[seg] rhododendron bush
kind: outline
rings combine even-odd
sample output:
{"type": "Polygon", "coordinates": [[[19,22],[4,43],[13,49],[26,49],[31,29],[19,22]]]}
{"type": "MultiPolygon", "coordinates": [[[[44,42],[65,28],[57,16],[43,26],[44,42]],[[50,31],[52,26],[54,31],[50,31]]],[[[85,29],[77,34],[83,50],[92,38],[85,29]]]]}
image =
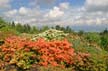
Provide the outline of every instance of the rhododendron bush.
{"type": "Polygon", "coordinates": [[[38,62],[39,65],[48,66],[46,65],[50,64],[54,66],[60,66],[64,63],[68,64],[72,64],[73,63],[73,59],[72,61],[74,54],[75,56],[74,49],[70,47],[72,46],[66,39],[61,41],[58,40],[54,41],[56,40],[52,41],[54,40],[50,41],[46,41],[42,38],[38,39],[37,41],[33,41],[25,39],[23,39],[19,37],[13,36],[15,37],[10,37],[6,39],[4,44],[1,46],[0,47],[1,52],[2,54],[1,56],[2,60],[6,62],[7,63],[11,64],[15,64],[19,66],[21,65],[22,66],[27,67],[23,65],[25,64],[24,63],[26,63],[26,65],[31,64],[27,62],[29,62],[33,63],[38,62]],[[21,61],[22,63],[20,63],[21,61]]]}
{"type": "Polygon", "coordinates": [[[23,38],[15,36],[11,37],[10,37],[6,39],[5,38],[5,43],[1,46],[0,47],[0,68],[2,68],[6,66],[7,65],[15,65],[20,68],[25,69],[27,69],[31,67],[35,64],[40,65],[38,66],[43,66],[47,67],[48,65],[60,67],[69,67],[73,66],[77,62],[83,61],[84,58],[88,58],[90,55],[91,54],[81,53],[76,53],[72,47],[72,43],[71,45],[66,39],[62,40],[53,40],[47,41],[43,39],[45,38],[39,38],[39,39],[35,41],[31,41],[30,39],[23,38]]]}
{"type": "Polygon", "coordinates": [[[35,40],[39,38],[44,38],[46,40],[61,40],[65,38],[68,34],[63,32],[64,31],[61,31],[53,29],[50,29],[42,33],[37,34],[31,38],[33,39],[31,40],[35,40]]]}

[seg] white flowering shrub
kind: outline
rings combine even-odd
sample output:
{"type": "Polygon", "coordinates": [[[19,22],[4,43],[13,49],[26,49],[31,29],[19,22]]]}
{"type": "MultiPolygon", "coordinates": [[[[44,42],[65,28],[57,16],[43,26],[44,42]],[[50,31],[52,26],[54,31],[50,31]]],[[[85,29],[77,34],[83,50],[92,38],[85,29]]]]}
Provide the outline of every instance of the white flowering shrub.
{"type": "Polygon", "coordinates": [[[32,40],[35,40],[39,38],[44,38],[46,40],[60,40],[66,37],[68,34],[67,34],[62,31],[57,30],[53,29],[50,29],[42,33],[38,34],[34,36],[33,36],[32,40]]]}

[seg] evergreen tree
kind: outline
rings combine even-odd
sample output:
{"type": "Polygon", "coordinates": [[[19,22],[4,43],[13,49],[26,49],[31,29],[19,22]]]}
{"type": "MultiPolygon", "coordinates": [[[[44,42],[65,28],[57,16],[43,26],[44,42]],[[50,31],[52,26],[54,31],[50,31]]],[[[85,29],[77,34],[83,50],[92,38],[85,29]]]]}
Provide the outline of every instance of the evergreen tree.
{"type": "Polygon", "coordinates": [[[42,32],[48,30],[50,28],[48,26],[44,26],[39,30],[42,32]]]}
{"type": "Polygon", "coordinates": [[[0,29],[6,26],[6,22],[0,17],[0,29]]]}
{"type": "Polygon", "coordinates": [[[38,33],[39,30],[35,27],[37,26],[33,26],[31,29],[31,33],[38,33]]]}
{"type": "Polygon", "coordinates": [[[61,26],[60,28],[60,25],[56,25],[55,28],[56,30],[60,30],[61,26]]]}
{"type": "Polygon", "coordinates": [[[108,31],[106,27],[104,31],[99,34],[102,35],[108,34],[108,31]]]}
{"type": "Polygon", "coordinates": [[[68,25],[65,30],[65,32],[70,33],[71,33],[71,29],[68,25]]]}
{"type": "Polygon", "coordinates": [[[25,24],[24,23],[23,28],[24,33],[30,33],[31,31],[31,26],[29,24],[25,24]]]}
{"type": "Polygon", "coordinates": [[[83,35],[84,33],[83,29],[82,31],[81,29],[78,33],[79,36],[83,35]]]}
{"type": "Polygon", "coordinates": [[[15,27],[15,25],[14,20],[11,25],[14,29],[15,27]]]}
{"type": "Polygon", "coordinates": [[[15,28],[18,32],[23,33],[24,32],[23,29],[24,29],[22,25],[20,23],[15,25],[17,26],[15,28]]]}
{"type": "Polygon", "coordinates": [[[107,34],[108,32],[107,27],[103,32],[103,34],[107,34]]]}
{"type": "Polygon", "coordinates": [[[104,49],[108,51],[108,35],[107,34],[102,36],[101,37],[101,45],[104,49]]]}

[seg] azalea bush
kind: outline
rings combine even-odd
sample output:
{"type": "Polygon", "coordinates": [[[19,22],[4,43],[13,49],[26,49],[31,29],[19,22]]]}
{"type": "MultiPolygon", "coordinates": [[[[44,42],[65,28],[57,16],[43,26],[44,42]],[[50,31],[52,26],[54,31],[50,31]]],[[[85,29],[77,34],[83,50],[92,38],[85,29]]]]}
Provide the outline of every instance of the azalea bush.
{"type": "Polygon", "coordinates": [[[31,67],[33,63],[34,64],[35,63],[42,66],[46,66],[50,65],[57,66],[61,66],[59,67],[63,66],[65,67],[65,66],[73,63],[74,61],[73,62],[73,57],[75,54],[74,50],[75,49],[71,48],[71,44],[66,40],[56,41],[58,40],[54,41],[56,40],[50,41],[45,41],[45,40],[41,38],[36,41],[33,41],[18,37],[15,36],[11,37],[10,37],[6,39],[4,44],[1,46],[0,47],[0,53],[1,53],[0,57],[3,62],[4,60],[3,65],[12,64],[16,65],[21,68],[26,69],[31,67]]]}
{"type": "Polygon", "coordinates": [[[38,34],[37,34],[31,38],[33,39],[31,40],[35,40],[39,38],[44,38],[46,40],[60,40],[65,38],[68,34],[67,34],[62,31],[57,30],[53,29],[50,29],[42,33],[38,34]]]}
{"type": "Polygon", "coordinates": [[[71,70],[80,71],[95,71],[95,67],[98,71],[99,69],[104,71],[106,71],[102,69],[102,68],[106,69],[105,64],[101,64],[96,66],[97,63],[98,65],[98,62],[93,62],[92,57],[91,59],[91,54],[88,53],[78,52],[75,51],[72,44],[67,41],[67,39],[61,40],[52,40],[48,41],[43,38],[39,38],[35,41],[33,41],[29,39],[19,37],[15,36],[11,36],[13,37],[6,38],[4,44],[0,46],[0,69],[4,69],[6,70],[12,67],[12,68],[16,68],[23,71],[25,70],[25,71],[29,69],[36,69],[40,68],[41,71],[41,69],[45,70],[49,70],[49,65],[53,69],[54,66],[56,71],[56,67],[59,70],[58,68],[71,68],[71,70]],[[46,67],[46,69],[42,68],[40,67],[46,67]],[[36,67],[39,66],[38,68],[36,67]]]}

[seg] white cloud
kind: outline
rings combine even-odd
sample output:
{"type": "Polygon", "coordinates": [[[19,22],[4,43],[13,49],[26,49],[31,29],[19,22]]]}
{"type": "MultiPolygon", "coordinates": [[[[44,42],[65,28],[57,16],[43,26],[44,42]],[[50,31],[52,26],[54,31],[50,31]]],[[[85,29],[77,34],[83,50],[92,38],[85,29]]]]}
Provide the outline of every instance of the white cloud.
{"type": "Polygon", "coordinates": [[[27,8],[23,7],[19,8],[18,10],[16,9],[11,10],[4,13],[6,15],[4,16],[11,17],[18,15],[27,15],[28,13],[28,12],[27,8]]]}
{"type": "Polygon", "coordinates": [[[4,13],[7,17],[14,16],[17,12],[17,10],[15,8],[14,10],[10,10],[10,11],[4,13]]]}
{"type": "Polygon", "coordinates": [[[54,18],[60,17],[64,15],[64,12],[59,9],[61,8],[57,7],[55,7],[49,11],[45,16],[45,17],[54,18]]]}
{"type": "Polygon", "coordinates": [[[104,11],[104,12],[108,11],[108,0],[86,0],[85,5],[86,9],[89,11],[104,11]]]}
{"type": "Polygon", "coordinates": [[[17,9],[13,9],[9,11],[5,12],[3,13],[5,14],[3,14],[5,18],[9,19],[10,21],[14,21],[25,24],[25,23],[32,24],[33,22],[33,25],[35,21],[35,23],[38,22],[39,19],[44,20],[42,18],[44,14],[37,8],[32,8],[20,7],[20,8],[16,10],[17,9]]]}
{"type": "Polygon", "coordinates": [[[59,9],[66,10],[64,9],[69,9],[69,7],[70,7],[68,2],[63,2],[65,3],[60,3],[59,7],[61,8],[59,9]]]}
{"type": "Polygon", "coordinates": [[[27,8],[23,7],[22,6],[19,10],[19,14],[24,15],[26,15],[28,11],[27,8]]]}
{"type": "Polygon", "coordinates": [[[10,8],[11,4],[10,6],[10,1],[12,0],[0,0],[0,8],[2,9],[6,8],[10,8]]]}
{"type": "Polygon", "coordinates": [[[107,19],[108,21],[107,13],[108,15],[108,0],[86,0],[84,7],[86,11],[82,13],[84,14],[83,15],[82,19],[84,19],[86,24],[91,25],[107,25],[108,23],[107,19]]]}
{"type": "Polygon", "coordinates": [[[52,10],[51,8],[49,12],[45,14],[45,17],[51,18],[55,18],[62,17],[64,15],[64,11],[68,9],[69,9],[69,3],[67,2],[63,2],[65,3],[60,3],[59,6],[52,7],[54,8],[52,10]]]}
{"type": "Polygon", "coordinates": [[[23,15],[23,16],[28,14],[29,10],[28,9],[24,7],[20,7],[19,9],[13,9],[8,11],[4,13],[6,17],[7,15],[9,17],[10,16],[11,17],[17,15],[23,15]]]}
{"type": "Polygon", "coordinates": [[[108,0],[86,0],[86,3],[89,5],[102,6],[108,6],[108,0]]]}

